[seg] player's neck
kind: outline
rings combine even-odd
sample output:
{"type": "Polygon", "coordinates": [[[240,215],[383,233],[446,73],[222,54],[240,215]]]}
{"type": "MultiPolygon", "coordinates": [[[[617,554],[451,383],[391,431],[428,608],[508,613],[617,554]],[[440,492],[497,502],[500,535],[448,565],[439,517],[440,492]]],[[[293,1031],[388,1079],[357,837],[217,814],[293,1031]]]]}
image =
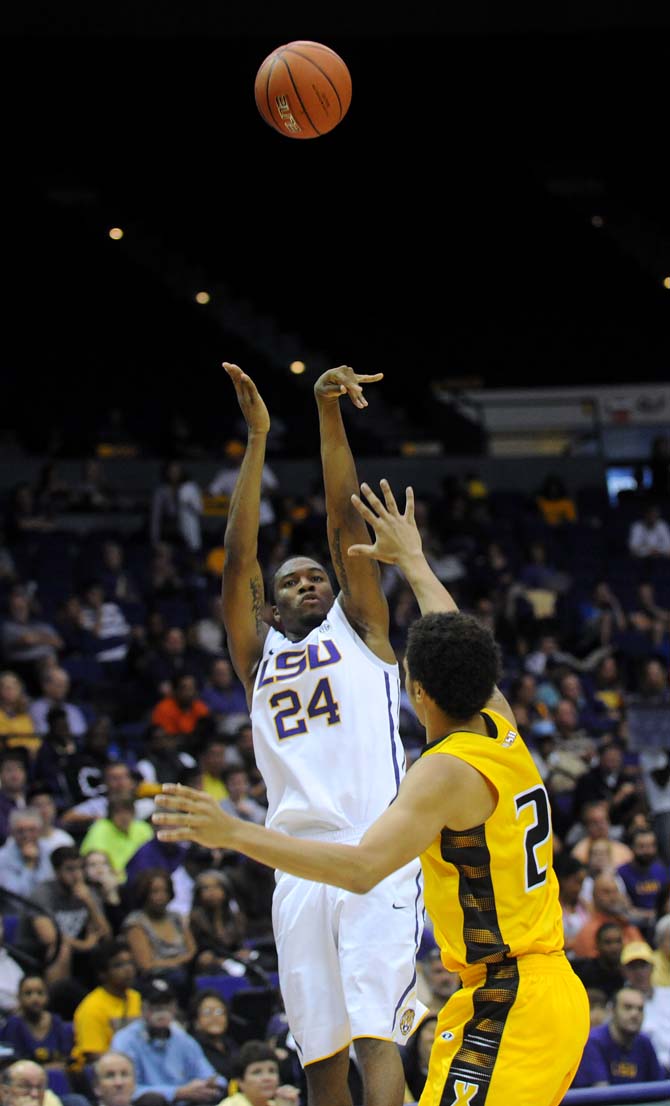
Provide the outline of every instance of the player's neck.
{"type": "Polygon", "coordinates": [[[455,719],[444,712],[438,711],[426,718],[426,736],[428,744],[455,732],[474,732],[488,737],[488,731],[480,711],[467,720],[455,719]]]}

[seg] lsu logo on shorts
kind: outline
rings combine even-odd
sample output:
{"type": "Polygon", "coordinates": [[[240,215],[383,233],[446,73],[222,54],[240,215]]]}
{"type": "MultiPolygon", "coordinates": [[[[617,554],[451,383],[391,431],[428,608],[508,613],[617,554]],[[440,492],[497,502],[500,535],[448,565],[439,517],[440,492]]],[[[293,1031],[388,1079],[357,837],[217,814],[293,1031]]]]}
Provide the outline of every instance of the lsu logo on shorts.
{"type": "Polygon", "coordinates": [[[415,1013],[414,1009],[406,1009],[401,1015],[399,1022],[400,1031],[403,1036],[407,1036],[410,1032],[414,1023],[415,1013]]]}

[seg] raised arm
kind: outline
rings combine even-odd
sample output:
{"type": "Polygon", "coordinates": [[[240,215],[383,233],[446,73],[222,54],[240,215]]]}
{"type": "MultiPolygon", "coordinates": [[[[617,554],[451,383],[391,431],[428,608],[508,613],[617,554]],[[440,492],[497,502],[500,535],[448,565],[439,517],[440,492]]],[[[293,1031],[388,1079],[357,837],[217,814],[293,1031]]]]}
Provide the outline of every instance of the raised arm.
{"type": "Polygon", "coordinates": [[[233,382],[239,404],[248,427],[247,446],[230,503],[224,541],[225,557],[222,584],[223,616],[232,664],[245,689],[248,703],[250,702],[256,667],[260,658],[268,628],[262,617],[264,602],[264,582],[257,556],[261,489],[267,435],[270,427],[268,411],[253,381],[236,365],[224,362],[223,366],[233,382]]]}
{"type": "MultiPolygon", "coordinates": [[[[365,482],[360,486],[367,503],[356,494],[352,494],[352,503],[360,515],[373,529],[375,539],[374,543],[352,545],[348,550],[349,559],[366,558],[397,565],[407,580],[417,600],[422,615],[434,612],[455,612],[459,609],[451,595],[432,570],[423,552],[421,536],[414,518],[414,494],[411,486],[406,489],[405,511],[401,515],[388,481],[384,479],[380,480],[383,502],[365,482]]],[[[516,727],[514,715],[505,697],[496,686],[487,706],[501,714],[516,727]]]]}
{"type": "Polygon", "coordinates": [[[341,366],[324,373],[317,381],[314,389],[319,415],[321,454],[326,503],[328,539],[331,558],[341,592],[341,601],[346,615],[371,650],[387,662],[395,662],[395,656],[388,640],[389,622],[388,605],[381,586],[380,574],[377,564],[371,560],[352,561],[347,558],[347,549],[352,543],[365,541],[369,536],[364,522],[352,504],[352,495],[358,491],[358,480],[354,460],[347,437],[340,407],[340,399],[347,394],[357,408],[362,409],[367,406],[362,385],[380,380],[383,374],[358,375],[348,366],[341,366]]]}
{"type": "Polygon", "coordinates": [[[381,479],[380,484],[384,501],[379,498],[365,482],[360,486],[367,503],[354,493],[352,497],[352,504],[358,513],[373,529],[375,542],[354,544],[348,548],[348,557],[355,561],[360,559],[373,560],[396,565],[406,578],[416,598],[422,615],[433,612],[459,610],[454,599],[432,570],[423,551],[421,536],[415,521],[413,488],[407,487],[406,492],[405,512],[401,514],[387,479],[381,479]]]}

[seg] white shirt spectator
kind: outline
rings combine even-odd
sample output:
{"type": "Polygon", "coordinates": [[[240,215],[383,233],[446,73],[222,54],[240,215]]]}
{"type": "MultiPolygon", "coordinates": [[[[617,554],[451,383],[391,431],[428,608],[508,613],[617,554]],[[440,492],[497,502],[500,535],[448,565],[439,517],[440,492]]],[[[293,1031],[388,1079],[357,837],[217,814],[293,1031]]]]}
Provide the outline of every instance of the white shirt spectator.
{"type": "Polygon", "coordinates": [[[168,909],[172,910],[183,916],[188,916],[192,908],[195,881],[188,872],[184,865],[179,865],[171,874],[171,878],[174,891],[174,897],[168,904],[168,909]]]}
{"type": "Polygon", "coordinates": [[[200,488],[193,480],[184,480],[177,488],[167,483],[163,483],[156,488],[152,497],[150,527],[152,541],[155,546],[161,539],[162,525],[166,519],[173,521],[183,541],[190,550],[196,552],[202,547],[201,521],[204,505],[200,488]]]}
{"type": "Polygon", "coordinates": [[[119,605],[114,602],[103,602],[100,609],[87,606],[83,608],[81,617],[83,626],[94,634],[102,641],[108,638],[124,638],[125,640],[116,644],[108,649],[102,649],[96,653],[97,660],[102,663],[124,660],[128,652],[128,641],[130,633],[130,627],[119,605]]]}
{"type": "Polygon", "coordinates": [[[653,772],[666,769],[668,765],[669,755],[664,749],[643,749],[639,755],[639,760],[645,792],[651,815],[670,814],[670,784],[662,786],[654,779],[653,772]]]}
{"type": "Polygon", "coordinates": [[[47,718],[49,710],[53,707],[57,707],[65,711],[70,734],[74,737],[84,736],[88,728],[85,716],[82,710],[74,704],[69,702],[63,702],[53,699],[43,697],[33,701],[28,709],[37,734],[43,735],[47,733],[49,728],[47,718]]]}
{"type": "MultiPolygon", "coordinates": [[[[276,517],[274,508],[268,494],[278,489],[279,482],[275,474],[268,466],[264,464],[261,479],[261,495],[259,515],[259,526],[263,527],[274,523],[276,517]]],[[[209,486],[209,493],[214,496],[232,496],[239,474],[239,467],[225,467],[213,479],[209,486]]]]}
{"type": "Polygon", "coordinates": [[[0,1013],[4,1015],[18,1011],[18,992],[20,981],[24,976],[24,972],[17,962],[11,957],[6,948],[0,946],[0,1013]]]}
{"type": "Polygon", "coordinates": [[[658,509],[654,507],[646,511],[643,519],[635,521],[632,525],[629,534],[629,550],[632,555],[637,557],[660,556],[670,557],[670,526],[660,516],[658,509]]]}
{"type": "Polygon", "coordinates": [[[666,1069],[670,1069],[670,986],[654,986],[651,996],[645,998],[642,1032],[646,1033],[650,1036],[660,1062],[666,1069]]]}
{"type": "Polygon", "coordinates": [[[61,666],[48,669],[41,680],[42,697],[36,699],[30,704],[29,711],[36,733],[43,735],[47,733],[49,728],[47,718],[49,710],[53,707],[59,707],[65,711],[70,734],[75,738],[83,736],[88,728],[88,724],[84,713],[80,707],[68,701],[68,695],[71,684],[69,673],[61,666]]]}
{"type": "Polygon", "coordinates": [[[38,853],[37,864],[33,867],[29,867],[24,863],[20,849],[15,839],[11,835],[0,849],[0,887],[29,899],[38,884],[54,877],[48,846],[41,841],[38,842],[38,853]]]}

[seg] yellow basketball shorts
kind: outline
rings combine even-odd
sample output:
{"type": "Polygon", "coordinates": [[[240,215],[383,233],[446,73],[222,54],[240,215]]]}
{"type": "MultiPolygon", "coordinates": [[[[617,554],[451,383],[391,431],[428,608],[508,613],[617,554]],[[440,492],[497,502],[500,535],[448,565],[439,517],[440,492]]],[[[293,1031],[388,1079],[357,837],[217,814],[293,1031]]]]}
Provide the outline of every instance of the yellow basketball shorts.
{"type": "Polygon", "coordinates": [[[499,964],[476,966],[461,974],[462,986],[445,1004],[438,1019],[426,1083],[418,1106],[530,1106],[558,1106],[575,1076],[589,1032],[589,1008],[585,989],[562,953],[509,958],[499,964]]]}

